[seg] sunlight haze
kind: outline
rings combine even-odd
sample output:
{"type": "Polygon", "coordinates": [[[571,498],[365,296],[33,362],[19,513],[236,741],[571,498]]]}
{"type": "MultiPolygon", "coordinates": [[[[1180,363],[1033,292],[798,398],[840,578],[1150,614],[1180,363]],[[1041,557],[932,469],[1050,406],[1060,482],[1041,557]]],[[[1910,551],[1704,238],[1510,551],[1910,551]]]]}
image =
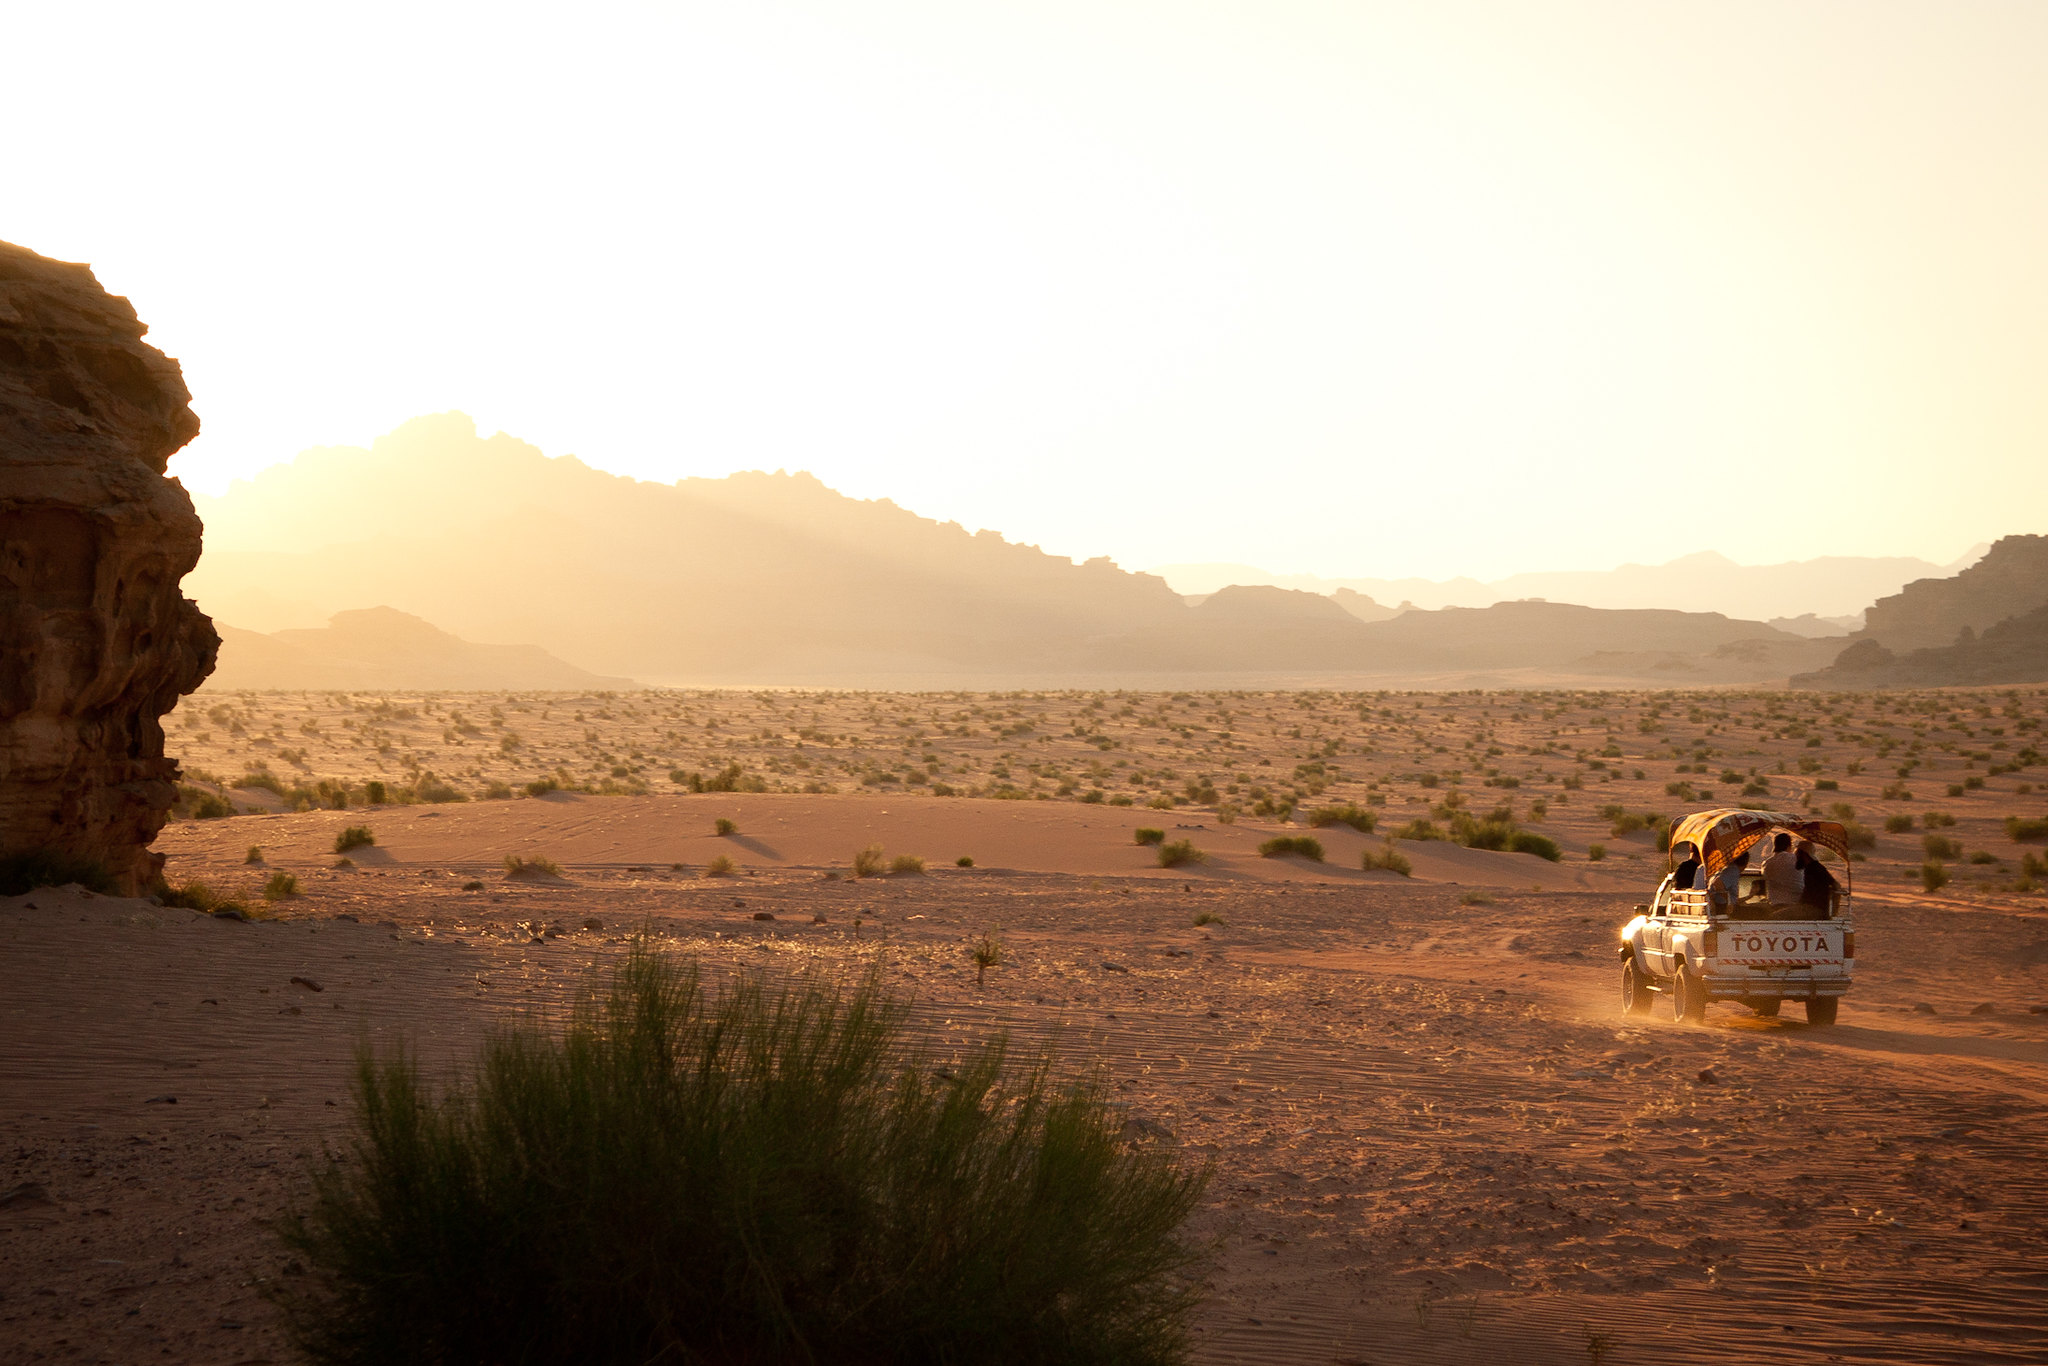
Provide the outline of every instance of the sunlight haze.
{"type": "Polygon", "coordinates": [[[553,455],[660,482],[745,469],[807,470],[840,491],[1125,568],[1226,561],[1289,574],[1494,577],[1717,551],[1752,565],[1829,555],[1918,556],[1946,565],[1974,544],[2037,527],[2048,434],[2048,8],[2035,4],[1361,4],[10,6],[1,107],[13,132],[0,237],[95,269],[181,363],[206,429],[171,469],[210,494],[315,445],[364,444],[413,417],[460,409],[553,455]]]}

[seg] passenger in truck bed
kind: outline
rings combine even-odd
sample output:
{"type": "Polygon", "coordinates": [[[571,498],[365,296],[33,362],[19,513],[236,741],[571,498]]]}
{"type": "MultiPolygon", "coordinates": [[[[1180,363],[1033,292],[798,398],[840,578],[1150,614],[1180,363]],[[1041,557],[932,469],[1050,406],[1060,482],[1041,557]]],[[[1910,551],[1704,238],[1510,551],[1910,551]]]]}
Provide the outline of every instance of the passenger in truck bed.
{"type": "Polygon", "coordinates": [[[1813,918],[1830,919],[1837,890],[1836,880],[1819,858],[1812,843],[1808,841],[1800,841],[1797,850],[1803,882],[1800,900],[1803,909],[1818,912],[1813,918]]]}

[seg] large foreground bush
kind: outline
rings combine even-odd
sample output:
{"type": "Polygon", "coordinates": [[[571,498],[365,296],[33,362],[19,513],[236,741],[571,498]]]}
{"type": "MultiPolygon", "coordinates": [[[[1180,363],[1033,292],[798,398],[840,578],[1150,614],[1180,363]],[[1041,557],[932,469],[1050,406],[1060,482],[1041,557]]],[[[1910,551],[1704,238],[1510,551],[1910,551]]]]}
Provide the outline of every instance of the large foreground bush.
{"type": "Polygon", "coordinates": [[[1063,1082],[1049,1054],[1022,1068],[1007,1061],[1002,1038],[942,1067],[907,1038],[905,1010],[877,987],[769,986],[757,977],[711,992],[691,967],[640,947],[557,1037],[528,1029],[492,1039],[469,1089],[433,1097],[411,1058],[359,1056],[355,1086],[357,1133],[348,1152],[318,1172],[311,1210],[283,1223],[284,1238],[312,1269],[281,1296],[298,1343],[315,1361],[475,1363],[1156,1363],[1182,1358],[1200,1253],[1181,1230],[1207,1179],[1163,1148],[1125,1137],[1123,1119],[1092,1084],[1063,1082]]]}

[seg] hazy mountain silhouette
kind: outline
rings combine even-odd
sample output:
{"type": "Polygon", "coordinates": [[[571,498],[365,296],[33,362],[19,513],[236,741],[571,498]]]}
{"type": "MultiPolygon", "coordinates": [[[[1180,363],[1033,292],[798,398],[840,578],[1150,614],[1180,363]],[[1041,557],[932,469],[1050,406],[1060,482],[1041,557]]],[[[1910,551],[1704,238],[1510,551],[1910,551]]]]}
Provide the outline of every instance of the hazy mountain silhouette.
{"type": "Polygon", "coordinates": [[[1870,606],[1866,626],[1828,668],[1794,677],[1793,686],[1819,688],[1913,687],[2048,682],[2048,536],[2016,535],[1997,541],[1978,562],[1952,577],[1920,580],[1870,606]]]}
{"type": "Polygon", "coordinates": [[[1522,573],[1488,583],[1467,577],[1448,580],[1348,578],[1274,575],[1250,566],[1231,564],[1167,565],[1153,571],[1185,593],[1210,593],[1227,584],[1268,585],[1326,594],[1348,589],[1385,603],[1409,602],[1421,608],[1477,607],[1530,598],[1612,609],[1664,609],[1720,613],[1740,619],[1853,617],[1872,601],[1919,577],[1954,573],[1982,553],[1981,546],[1953,565],[1944,567],[1912,557],[1829,557],[1765,566],[1744,566],[1713,552],[1701,552],[1658,565],[1627,564],[1613,570],[1522,573]]]}
{"type": "Polygon", "coordinates": [[[1008,686],[1010,682],[1221,681],[1313,674],[1324,680],[1421,674],[1446,682],[1460,671],[1559,670],[1576,677],[1765,682],[1822,663],[1795,634],[1707,613],[1615,612],[1541,603],[1397,615],[1360,595],[1340,598],[1260,586],[1229,587],[1192,607],[1157,576],[1124,572],[1105,558],[1077,564],[995,535],[923,519],[890,502],[847,499],[807,474],[749,473],[663,485],[614,476],[504,436],[480,439],[468,417],[453,413],[409,422],[370,447],[315,449],[201,504],[208,550],[186,588],[224,623],[273,631],[283,646],[313,648],[292,630],[374,602],[466,639],[527,641],[581,668],[658,683],[780,683],[843,686],[1008,686]]]}
{"type": "Polygon", "coordinates": [[[617,690],[637,686],[628,678],[599,676],[567,664],[536,646],[479,644],[460,639],[416,617],[385,607],[337,613],[325,629],[288,629],[267,635],[222,625],[223,642],[218,665],[207,686],[222,689],[291,690],[617,690]]]}

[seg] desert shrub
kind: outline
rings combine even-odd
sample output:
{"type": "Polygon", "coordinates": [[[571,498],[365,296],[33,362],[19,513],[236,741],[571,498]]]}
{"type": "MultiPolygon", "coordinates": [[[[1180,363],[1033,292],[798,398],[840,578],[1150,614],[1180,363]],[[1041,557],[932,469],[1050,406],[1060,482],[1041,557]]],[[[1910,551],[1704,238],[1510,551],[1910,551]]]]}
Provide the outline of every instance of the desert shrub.
{"type": "Polygon", "coordinates": [[[246,905],[237,899],[217,894],[205,883],[194,880],[174,889],[167,884],[160,885],[155,892],[164,905],[184,908],[223,918],[250,919],[246,905]]]}
{"type": "Polygon", "coordinates": [[[1915,824],[1914,818],[1909,814],[1895,814],[1887,817],[1884,823],[1884,829],[1889,833],[1902,833],[1911,831],[1915,824]]]}
{"type": "Polygon", "coordinates": [[[245,865],[259,865],[263,863],[262,847],[258,845],[252,845],[247,848],[244,861],[245,865]]]}
{"type": "Polygon", "coordinates": [[[356,848],[375,845],[376,841],[370,829],[365,826],[350,826],[338,834],[334,842],[334,851],[338,854],[344,854],[356,848]]]}
{"type": "Polygon", "coordinates": [[[1839,791],[1839,781],[1834,779],[1823,779],[1816,780],[1814,788],[1818,791],[1839,791]]]}
{"type": "Polygon", "coordinates": [[[1369,847],[1363,851],[1361,865],[1365,871],[1391,871],[1405,877],[1412,875],[1412,862],[1389,841],[1380,849],[1376,850],[1369,847]]]}
{"type": "Polygon", "coordinates": [[[1594,862],[1602,861],[1606,854],[1606,846],[1601,843],[1596,842],[1588,844],[1587,855],[1588,860],[1594,862]]]}
{"type": "Polygon", "coordinates": [[[1170,1363],[1184,1358],[1203,1252],[1182,1230],[1209,1177],[1165,1146],[1132,1136],[1100,1081],[1068,1081],[1052,1054],[1018,1066],[999,1035],[940,1070],[874,976],[852,991],[828,984],[770,985],[758,975],[707,990],[695,969],[636,946],[603,991],[588,994],[559,1036],[517,1025],[486,1043],[466,1086],[433,1095],[409,1054],[356,1057],[353,1141],[315,1174],[308,1207],[280,1222],[283,1241],[309,1272],[277,1283],[295,1347],[315,1363],[411,1360],[552,1363],[683,1361],[857,1363],[1170,1363]]]}
{"type": "Polygon", "coordinates": [[[1319,840],[1311,836],[1278,836],[1262,842],[1258,847],[1259,856],[1270,858],[1285,854],[1294,854],[1319,862],[1325,859],[1325,851],[1319,840]]]}
{"type": "Polygon", "coordinates": [[[716,835],[721,837],[735,835],[738,830],[736,823],[728,818],[718,818],[714,823],[714,831],[716,835]]]}
{"type": "Polygon", "coordinates": [[[1968,861],[1973,865],[1995,865],[2001,861],[1996,856],[1985,850],[1980,850],[1970,854],[1968,861]]]}
{"type": "Polygon", "coordinates": [[[300,895],[299,883],[295,875],[282,871],[276,871],[265,883],[261,893],[265,901],[273,902],[295,898],[300,895]]]}
{"type": "Polygon", "coordinates": [[[704,874],[705,877],[719,877],[730,876],[736,873],[738,866],[733,859],[725,855],[718,855],[707,863],[704,874]]]}
{"type": "Polygon", "coordinates": [[[1445,839],[1445,833],[1428,819],[1416,819],[1394,831],[1394,838],[1424,841],[1445,839]]]}
{"type": "Polygon", "coordinates": [[[236,789],[268,791],[280,797],[285,797],[286,791],[281,781],[266,768],[255,768],[245,773],[234,781],[231,786],[236,789]]]}
{"type": "Polygon", "coordinates": [[[486,785],[481,795],[482,800],[504,800],[511,799],[514,795],[514,790],[510,785],[500,780],[491,780],[486,785]]]}
{"type": "Polygon", "coordinates": [[[1001,942],[986,932],[972,948],[971,957],[977,968],[977,986],[984,985],[985,971],[990,967],[1000,965],[1004,957],[1004,950],[1001,942]]]}
{"type": "Polygon", "coordinates": [[[59,887],[75,883],[105,895],[115,890],[113,879],[103,864],[98,861],[44,851],[11,855],[0,859],[0,895],[9,896],[21,895],[41,887],[59,887]]]}
{"type": "Polygon", "coordinates": [[[962,855],[955,859],[955,866],[962,868],[971,868],[975,867],[975,861],[972,856],[962,855]]]}
{"type": "Polygon", "coordinates": [[[1479,892],[1464,892],[1460,898],[1460,904],[1466,906],[1477,906],[1482,907],[1495,905],[1493,899],[1479,892]]]}
{"type": "Polygon", "coordinates": [[[1196,927],[1204,927],[1214,925],[1221,926],[1225,923],[1220,916],[1208,911],[1197,912],[1191,923],[1196,927]]]}
{"type": "Polygon", "coordinates": [[[1199,850],[1188,840],[1167,841],[1159,846],[1157,857],[1159,866],[1171,868],[1191,863],[1199,863],[1206,860],[1206,854],[1199,850]]]}
{"type": "Polygon", "coordinates": [[[2017,842],[2048,840],[2048,818],[2030,819],[2008,816],[2003,824],[2010,840],[2017,842]]]}
{"type": "Polygon", "coordinates": [[[1506,847],[1508,852],[1532,855],[1554,863],[1561,861],[1563,855],[1560,846],[1550,837],[1525,830],[1516,830],[1510,837],[1506,847]]]}
{"type": "Polygon", "coordinates": [[[559,790],[559,783],[553,778],[544,778],[526,783],[524,790],[529,797],[539,797],[559,790]]]}
{"type": "Polygon", "coordinates": [[[1956,818],[1951,814],[1934,811],[1929,811],[1924,813],[1921,819],[1924,827],[1930,830],[1942,828],[1952,828],[1956,823],[1956,818]]]}
{"type": "Polygon", "coordinates": [[[559,865],[551,859],[544,856],[525,857],[509,854],[504,860],[505,873],[509,877],[529,876],[534,875],[560,876],[561,872],[559,865]]]}
{"type": "Polygon", "coordinates": [[[193,819],[214,819],[234,816],[233,806],[221,796],[195,787],[184,786],[179,789],[181,802],[186,804],[193,819]]]}
{"type": "Polygon", "coordinates": [[[1376,830],[1378,813],[1351,803],[1346,804],[1313,809],[1307,816],[1307,824],[1313,828],[1321,828],[1339,824],[1348,825],[1361,833],[1370,834],[1376,830]]]}
{"type": "Polygon", "coordinates": [[[380,781],[371,780],[365,784],[365,799],[367,804],[374,805],[381,805],[386,803],[387,799],[386,785],[380,781]]]}
{"type": "Polygon", "coordinates": [[[1876,833],[1868,827],[1854,820],[1842,820],[1846,843],[1853,849],[1870,849],[1876,846],[1876,833]]]}
{"type": "Polygon", "coordinates": [[[925,860],[920,856],[909,854],[899,854],[890,859],[889,870],[892,874],[922,874],[925,870],[925,860]]]}
{"type": "Polygon", "coordinates": [[[1947,836],[1931,833],[1923,834],[1923,850],[1928,859],[1943,860],[1959,857],[1963,851],[1959,841],[1947,836]]]}
{"type": "Polygon", "coordinates": [[[418,802],[436,804],[467,802],[470,797],[430,772],[423,772],[413,784],[411,790],[412,795],[418,802]]]}
{"type": "Polygon", "coordinates": [[[1134,799],[1127,794],[1118,793],[1107,798],[1107,805],[1118,807],[1129,807],[1134,805],[1134,799]]]}
{"type": "Polygon", "coordinates": [[[1921,865],[1920,872],[1923,888],[1926,892],[1931,893],[1938,891],[1949,883],[1950,876],[1941,862],[1928,860],[1921,865]]]}
{"type": "Polygon", "coordinates": [[[1134,833],[1134,842],[1142,846],[1149,845],[1156,846],[1162,844],[1165,839],[1165,833],[1163,829],[1149,827],[1140,827],[1134,833]]]}
{"type": "Polygon", "coordinates": [[[852,862],[852,871],[855,877],[879,876],[886,867],[885,854],[881,844],[872,844],[856,853],[852,862]]]}

